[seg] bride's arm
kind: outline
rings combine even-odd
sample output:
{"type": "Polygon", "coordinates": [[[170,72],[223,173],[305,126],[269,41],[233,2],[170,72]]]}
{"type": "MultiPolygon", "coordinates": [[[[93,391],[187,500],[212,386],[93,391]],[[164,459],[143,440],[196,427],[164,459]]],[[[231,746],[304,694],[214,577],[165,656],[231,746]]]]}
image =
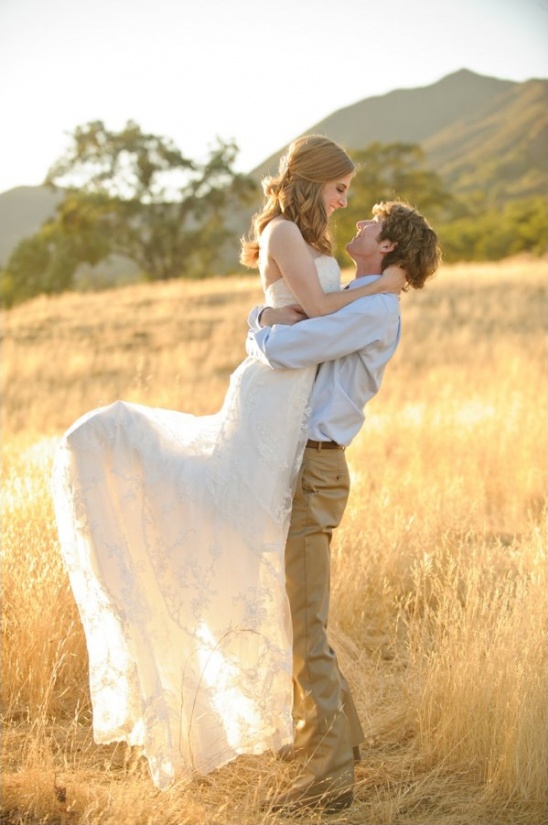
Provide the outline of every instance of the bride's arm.
{"type": "Polygon", "coordinates": [[[267,232],[264,252],[275,262],[283,278],[308,317],[316,317],[332,313],[359,298],[383,292],[399,292],[405,283],[402,272],[399,267],[390,267],[382,277],[369,284],[348,290],[325,293],[322,288],[314,262],[298,228],[294,223],[287,221],[280,221],[267,232]]]}

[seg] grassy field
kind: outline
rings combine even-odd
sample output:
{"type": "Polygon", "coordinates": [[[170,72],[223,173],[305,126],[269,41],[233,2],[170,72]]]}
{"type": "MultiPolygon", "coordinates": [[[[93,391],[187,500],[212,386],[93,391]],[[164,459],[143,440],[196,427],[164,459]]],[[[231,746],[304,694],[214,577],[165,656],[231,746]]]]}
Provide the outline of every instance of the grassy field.
{"type": "MultiPolygon", "coordinates": [[[[379,395],[369,404],[366,426],[347,452],[353,484],[350,502],[333,548],[332,635],[367,733],[354,806],[339,817],[308,817],[307,822],[403,825],[540,825],[547,820],[546,701],[546,262],[523,258],[501,263],[444,267],[423,292],[402,295],[403,337],[379,395]]],[[[124,746],[98,746],[92,743],[85,643],[58,549],[49,485],[52,451],[61,432],[84,411],[119,398],[203,414],[219,410],[231,371],[243,356],[247,311],[261,296],[256,277],[240,277],[203,282],[132,286],[110,292],[36,300],[3,314],[2,373],[3,458],[2,663],[3,758],[2,825],[57,823],[72,825],[253,825],[289,821],[260,812],[259,803],[272,786],[282,786],[292,768],[268,756],[242,758],[212,774],[162,792],[154,789],[142,760],[124,746]]]]}

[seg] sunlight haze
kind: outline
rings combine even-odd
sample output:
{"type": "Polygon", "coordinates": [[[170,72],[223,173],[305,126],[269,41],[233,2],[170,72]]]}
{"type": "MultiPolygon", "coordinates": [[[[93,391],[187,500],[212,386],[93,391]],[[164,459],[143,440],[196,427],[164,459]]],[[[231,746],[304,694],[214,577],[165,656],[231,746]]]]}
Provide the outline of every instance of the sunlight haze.
{"type": "Polygon", "coordinates": [[[110,129],[118,130],[131,118],[145,130],[171,138],[189,158],[204,159],[217,138],[235,141],[240,149],[236,167],[248,172],[297,136],[340,108],[396,89],[428,86],[460,68],[516,82],[548,75],[548,0],[423,0],[417,3],[398,0],[389,5],[358,0],[278,0],[273,4],[258,0],[200,0],[47,0],[0,0],[0,87],[4,120],[0,192],[16,186],[40,184],[53,162],[63,153],[76,126],[99,119],[110,129]]]}

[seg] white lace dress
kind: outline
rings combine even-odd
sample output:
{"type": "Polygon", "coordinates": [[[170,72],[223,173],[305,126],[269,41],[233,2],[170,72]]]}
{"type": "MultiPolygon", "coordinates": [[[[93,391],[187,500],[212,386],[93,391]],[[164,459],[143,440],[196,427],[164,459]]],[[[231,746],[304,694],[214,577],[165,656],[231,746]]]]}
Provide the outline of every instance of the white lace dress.
{"type": "MultiPolygon", "coordinates": [[[[142,746],[158,788],[196,773],[207,773],[243,753],[259,753],[292,742],[292,659],[289,611],[285,592],[283,556],[294,484],[306,438],[307,402],[316,369],[273,371],[248,358],[234,371],[222,409],[216,415],[197,417],[183,413],[120,402],[95,410],[79,419],[63,437],[54,463],[53,492],[62,552],[85,633],[88,649],[94,737],[97,743],[120,741],[142,746]]],[[[332,257],[317,258],[317,267],[324,290],[339,289],[340,270],[332,257]]],[[[295,301],[282,280],[267,290],[267,302],[277,306],[295,301]]]]}

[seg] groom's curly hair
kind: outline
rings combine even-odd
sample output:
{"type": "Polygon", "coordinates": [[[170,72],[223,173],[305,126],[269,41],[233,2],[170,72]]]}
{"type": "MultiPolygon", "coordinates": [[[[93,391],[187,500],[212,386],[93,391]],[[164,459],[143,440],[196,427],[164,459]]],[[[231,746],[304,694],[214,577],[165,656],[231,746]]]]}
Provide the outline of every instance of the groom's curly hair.
{"type": "Polygon", "coordinates": [[[397,243],[396,247],[384,256],[382,264],[383,271],[391,265],[399,265],[407,271],[407,284],[414,289],[421,289],[427,280],[434,275],[441,262],[441,252],[436,234],[424,216],[407,203],[399,201],[380,202],[374,206],[372,212],[382,220],[382,229],[378,237],[378,241],[387,240],[397,243]]]}
{"type": "Polygon", "coordinates": [[[282,215],[297,225],[306,242],[322,254],[332,255],[332,242],[328,229],[328,218],[323,201],[322,193],[325,184],[355,172],[355,167],[350,158],[340,146],[326,137],[315,135],[308,135],[294,141],[280,161],[278,175],[263,178],[262,186],[265,197],[261,210],[253,216],[249,238],[242,238],[240,261],[244,266],[257,266],[259,254],[259,239],[264,228],[273,218],[282,215]]]}

